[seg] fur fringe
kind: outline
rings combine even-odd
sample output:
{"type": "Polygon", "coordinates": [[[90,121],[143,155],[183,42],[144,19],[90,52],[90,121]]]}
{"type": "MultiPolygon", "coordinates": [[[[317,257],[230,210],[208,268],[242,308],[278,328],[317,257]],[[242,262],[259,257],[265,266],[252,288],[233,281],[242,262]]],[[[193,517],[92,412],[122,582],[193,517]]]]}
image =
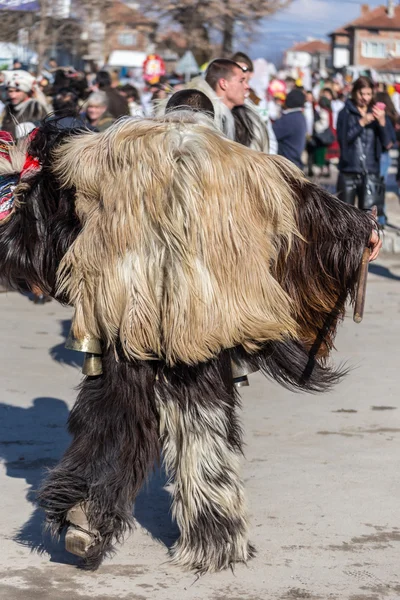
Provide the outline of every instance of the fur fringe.
{"type": "Polygon", "coordinates": [[[297,225],[302,237],[295,236],[288,254],[283,248],[273,269],[274,275],[292,300],[298,327],[298,339],[320,359],[326,358],[332,349],[338,325],[344,317],[346,302],[354,302],[357,280],[363,251],[368,244],[375,221],[370,214],[344,203],[321,188],[299,176],[299,171],[288,162],[271,157],[275,161],[282,175],[289,183],[298,206],[296,213],[297,225]]]}

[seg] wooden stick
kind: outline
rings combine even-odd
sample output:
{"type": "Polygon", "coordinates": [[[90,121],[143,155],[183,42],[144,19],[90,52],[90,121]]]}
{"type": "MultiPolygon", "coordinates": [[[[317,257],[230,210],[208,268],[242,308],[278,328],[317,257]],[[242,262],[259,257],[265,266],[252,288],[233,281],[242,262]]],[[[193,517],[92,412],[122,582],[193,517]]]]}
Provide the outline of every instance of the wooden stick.
{"type": "Polygon", "coordinates": [[[370,248],[365,248],[363,254],[359,272],[357,284],[356,297],[354,309],[353,319],[358,325],[363,320],[366,294],[367,279],[368,273],[369,260],[371,252],[370,248]]]}
{"type": "MultiPolygon", "coordinates": [[[[356,298],[353,315],[353,319],[358,325],[363,320],[366,294],[366,289],[368,272],[369,260],[371,252],[370,248],[366,247],[364,250],[360,267],[357,285],[356,298]]],[[[375,222],[377,218],[377,207],[375,204],[370,211],[375,222]]]]}

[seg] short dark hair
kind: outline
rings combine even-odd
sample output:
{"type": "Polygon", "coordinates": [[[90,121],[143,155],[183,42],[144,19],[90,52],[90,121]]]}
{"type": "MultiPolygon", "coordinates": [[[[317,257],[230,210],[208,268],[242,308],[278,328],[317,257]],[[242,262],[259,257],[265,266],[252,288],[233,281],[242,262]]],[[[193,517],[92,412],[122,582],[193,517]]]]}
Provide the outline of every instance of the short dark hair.
{"type": "MultiPolygon", "coordinates": [[[[365,76],[360,76],[355,82],[352,89],[351,94],[351,98],[352,102],[356,104],[357,100],[357,92],[365,88],[370,88],[374,93],[374,85],[371,79],[365,76]]],[[[372,98],[370,106],[373,102],[373,98],[372,98]]]]}
{"type": "Polygon", "coordinates": [[[202,91],[194,89],[184,89],[173,94],[169,99],[166,106],[166,112],[170,112],[174,110],[185,110],[185,109],[207,113],[214,117],[215,112],[211,100],[202,91]]]}
{"type": "Polygon", "coordinates": [[[119,90],[125,93],[128,99],[129,98],[133,98],[135,102],[139,102],[140,100],[140,96],[138,91],[137,88],[130,84],[125,84],[119,88],[119,90]]]}
{"type": "Polygon", "coordinates": [[[325,87],[322,89],[322,93],[328,93],[330,94],[332,99],[334,98],[334,94],[333,90],[329,87],[325,87]]]}
{"type": "Polygon", "coordinates": [[[242,71],[240,65],[232,60],[219,58],[212,61],[208,66],[205,75],[205,79],[212,89],[216,90],[219,79],[230,79],[233,75],[235,69],[239,69],[242,71]]]}
{"type": "Polygon", "coordinates": [[[232,56],[231,60],[237,63],[242,63],[246,64],[247,67],[250,72],[254,72],[254,66],[252,61],[249,56],[242,52],[237,52],[232,56]]]}
{"type": "Polygon", "coordinates": [[[295,88],[287,95],[285,103],[286,108],[289,109],[303,108],[306,100],[304,92],[300,88],[295,88]]]}
{"type": "Polygon", "coordinates": [[[78,112],[78,95],[71,89],[61,89],[53,98],[53,108],[55,112],[67,111],[74,112],[78,112]]]}
{"type": "Polygon", "coordinates": [[[101,91],[103,89],[106,87],[110,87],[111,85],[111,76],[109,72],[104,70],[102,70],[97,73],[95,81],[101,91]]]}

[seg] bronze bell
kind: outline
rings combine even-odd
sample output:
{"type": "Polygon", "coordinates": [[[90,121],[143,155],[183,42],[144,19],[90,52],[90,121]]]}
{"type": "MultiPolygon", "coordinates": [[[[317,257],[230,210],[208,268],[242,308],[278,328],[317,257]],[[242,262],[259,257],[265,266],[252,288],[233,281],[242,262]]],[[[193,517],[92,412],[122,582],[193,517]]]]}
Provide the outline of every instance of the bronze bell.
{"type": "Polygon", "coordinates": [[[246,387],[250,385],[249,381],[247,376],[258,371],[258,369],[251,365],[246,359],[236,357],[231,360],[231,364],[233,380],[234,385],[238,388],[242,387],[246,387]]]}
{"type": "Polygon", "coordinates": [[[101,343],[99,339],[87,334],[82,338],[77,338],[75,337],[71,328],[70,332],[65,345],[67,349],[85,353],[85,357],[82,369],[82,374],[89,376],[97,376],[103,374],[101,354],[102,355],[101,343]]]}
{"type": "Polygon", "coordinates": [[[101,355],[87,352],[85,356],[84,362],[82,368],[82,374],[89,376],[97,376],[103,374],[101,355]]]}

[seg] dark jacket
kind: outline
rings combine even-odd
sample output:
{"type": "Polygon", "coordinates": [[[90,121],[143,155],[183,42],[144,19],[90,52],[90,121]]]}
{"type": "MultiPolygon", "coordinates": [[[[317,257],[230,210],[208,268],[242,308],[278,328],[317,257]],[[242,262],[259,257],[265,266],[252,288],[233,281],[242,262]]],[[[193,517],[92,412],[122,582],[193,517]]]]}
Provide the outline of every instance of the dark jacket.
{"type": "Polygon", "coordinates": [[[48,111],[41,103],[34,99],[30,99],[16,106],[12,105],[8,100],[5,106],[1,128],[4,131],[6,131],[15,137],[17,124],[31,122],[35,124],[45,118],[48,111]]]}
{"type": "Polygon", "coordinates": [[[386,126],[389,139],[392,144],[390,149],[385,148],[383,149],[383,153],[389,152],[397,143],[397,139],[396,132],[395,128],[390,118],[387,115],[386,120],[386,126]]]}
{"type": "Polygon", "coordinates": [[[375,120],[364,128],[359,122],[362,116],[351,100],[347,100],[345,106],[338,116],[337,129],[337,138],[340,146],[341,154],[339,164],[339,171],[346,173],[362,173],[366,170],[369,173],[380,174],[380,159],[383,149],[387,147],[390,143],[390,137],[388,127],[383,127],[375,120]],[[365,167],[363,166],[361,155],[365,154],[365,167]]]}
{"type": "Polygon", "coordinates": [[[276,121],[273,125],[274,132],[278,142],[278,154],[286,158],[301,168],[303,167],[301,159],[301,155],[305,148],[307,131],[305,118],[302,109],[292,109],[283,112],[282,117],[276,121]]]}
{"type": "Polygon", "coordinates": [[[84,125],[88,128],[94,131],[98,132],[102,132],[109,128],[115,121],[116,119],[110,114],[108,109],[100,118],[96,125],[93,125],[88,118],[86,113],[82,113],[80,116],[84,125]]]}

